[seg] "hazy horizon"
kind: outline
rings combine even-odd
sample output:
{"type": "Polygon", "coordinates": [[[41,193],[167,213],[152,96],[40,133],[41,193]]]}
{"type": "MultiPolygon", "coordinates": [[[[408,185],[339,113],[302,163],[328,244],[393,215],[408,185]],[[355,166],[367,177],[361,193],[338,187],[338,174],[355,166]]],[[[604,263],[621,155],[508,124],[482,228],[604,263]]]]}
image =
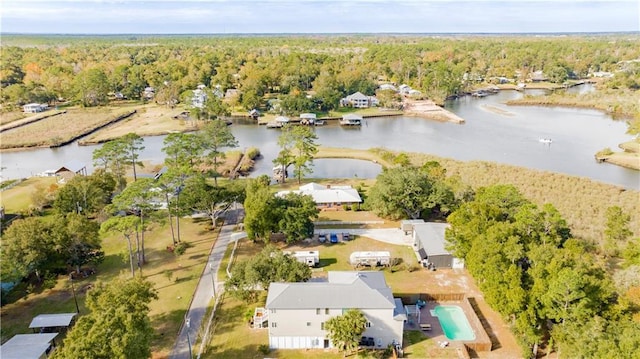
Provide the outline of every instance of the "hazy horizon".
{"type": "Polygon", "coordinates": [[[183,35],[303,34],[542,34],[599,33],[631,33],[640,31],[640,0],[500,0],[455,1],[451,0],[353,0],[349,1],[335,0],[189,0],[185,1],[167,0],[150,1],[144,0],[112,1],[104,0],[4,0],[2,6],[0,32],[6,34],[114,35],[183,35]]]}

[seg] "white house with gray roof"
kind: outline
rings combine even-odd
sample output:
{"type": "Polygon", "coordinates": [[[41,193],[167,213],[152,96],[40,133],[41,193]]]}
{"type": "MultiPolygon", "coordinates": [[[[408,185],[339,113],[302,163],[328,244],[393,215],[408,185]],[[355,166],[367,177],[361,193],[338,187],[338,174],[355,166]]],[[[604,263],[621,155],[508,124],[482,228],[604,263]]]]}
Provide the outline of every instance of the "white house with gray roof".
{"type": "Polygon", "coordinates": [[[324,186],[316,183],[310,183],[299,187],[299,190],[289,191],[283,191],[277,192],[276,196],[283,197],[290,193],[294,193],[311,196],[318,207],[322,209],[338,209],[342,208],[342,205],[358,205],[363,202],[358,192],[358,191],[350,186],[336,186],[328,185],[324,186]]]}
{"type": "Polygon", "coordinates": [[[374,338],[375,346],[382,349],[393,343],[402,343],[404,322],[406,317],[402,303],[399,298],[394,298],[391,290],[387,285],[382,272],[334,271],[328,273],[328,280],[320,282],[282,283],[271,283],[266,303],[266,313],[268,317],[269,345],[271,349],[307,349],[332,348],[333,344],[328,337],[324,325],[330,318],[341,315],[350,309],[360,309],[367,319],[366,329],[362,336],[374,338]]]}

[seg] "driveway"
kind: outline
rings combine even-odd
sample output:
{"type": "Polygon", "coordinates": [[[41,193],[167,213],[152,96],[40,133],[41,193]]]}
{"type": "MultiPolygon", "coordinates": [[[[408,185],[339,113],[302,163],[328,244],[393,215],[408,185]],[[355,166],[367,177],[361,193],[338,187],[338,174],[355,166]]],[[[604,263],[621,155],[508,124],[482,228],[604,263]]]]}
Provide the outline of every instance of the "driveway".
{"type": "Polygon", "coordinates": [[[207,264],[203,271],[193,296],[191,304],[185,317],[185,321],[180,329],[178,337],[169,358],[174,359],[191,359],[196,350],[194,345],[194,341],[202,325],[207,310],[215,294],[220,295],[219,291],[223,289],[222,282],[218,280],[217,275],[228,244],[244,236],[240,233],[233,233],[236,224],[245,211],[238,205],[238,208],[228,211],[225,216],[225,222],[208,258],[207,264]]]}
{"type": "Polygon", "coordinates": [[[368,237],[375,240],[391,244],[413,246],[413,240],[411,235],[405,235],[401,229],[397,228],[367,229],[356,229],[334,228],[328,228],[330,229],[322,228],[324,229],[314,231],[317,234],[323,233],[328,234],[333,232],[338,233],[348,232],[350,234],[368,237]]]}

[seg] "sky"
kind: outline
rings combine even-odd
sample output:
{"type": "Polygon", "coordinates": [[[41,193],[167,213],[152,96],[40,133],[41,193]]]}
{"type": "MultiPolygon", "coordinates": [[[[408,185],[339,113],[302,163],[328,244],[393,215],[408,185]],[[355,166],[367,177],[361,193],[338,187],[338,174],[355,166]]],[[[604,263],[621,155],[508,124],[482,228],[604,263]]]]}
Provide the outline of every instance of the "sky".
{"type": "Polygon", "coordinates": [[[76,34],[217,34],[274,33],[543,33],[566,32],[640,32],[640,0],[465,0],[321,0],[158,0],[154,1],[142,0],[1,0],[0,5],[0,32],[76,34]]]}

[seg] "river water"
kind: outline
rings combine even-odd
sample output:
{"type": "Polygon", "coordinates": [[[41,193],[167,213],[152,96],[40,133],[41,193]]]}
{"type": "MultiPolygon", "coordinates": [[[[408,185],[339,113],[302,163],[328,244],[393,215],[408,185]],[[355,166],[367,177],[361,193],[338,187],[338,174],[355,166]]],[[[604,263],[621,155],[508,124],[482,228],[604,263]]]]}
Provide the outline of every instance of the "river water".
{"type": "MultiPolygon", "coordinates": [[[[529,106],[508,106],[503,103],[523,95],[515,91],[502,91],[498,94],[482,98],[466,97],[446,103],[447,108],[466,120],[462,125],[401,116],[366,119],[361,128],[346,128],[333,123],[315,128],[320,146],[362,149],[381,147],[398,151],[427,153],[460,160],[485,160],[574,175],[633,189],[640,189],[640,172],[594,161],[594,154],[605,147],[616,148],[619,143],[629,140],[631,136],[625,134],[626,122],[612,120],[610,116],[594,110],[529,106]],[[539,139],[551,139],[552,143],[542,143],[539,139]]],[[[90,168],[92,152],[97,146],[79,146],[75,143],[60,148],[1,153],[3,179],[23,177],[37,174],[45,170],[58,168],[71,159],[82,161],[90,168]]],[[[231,128],[242,149],[253,146],[259,148],[263,156],[257,163],[252,176],[271,173],[273,159],[279,150],[276,142],[281,131],[238,120],[231,128]]],[[[325,178],[374,178],[381,170],[379,165],[365,161],[342,159],[314,160],[314,172],[310,177],[325,178]]],[[[160,163],[164,156],[161,150],[164,136],[145,137],[145,149],[139,159],[160,163]]],[[[588,87],[578,87],[571,91],[591,91],[588,87]]]]}

